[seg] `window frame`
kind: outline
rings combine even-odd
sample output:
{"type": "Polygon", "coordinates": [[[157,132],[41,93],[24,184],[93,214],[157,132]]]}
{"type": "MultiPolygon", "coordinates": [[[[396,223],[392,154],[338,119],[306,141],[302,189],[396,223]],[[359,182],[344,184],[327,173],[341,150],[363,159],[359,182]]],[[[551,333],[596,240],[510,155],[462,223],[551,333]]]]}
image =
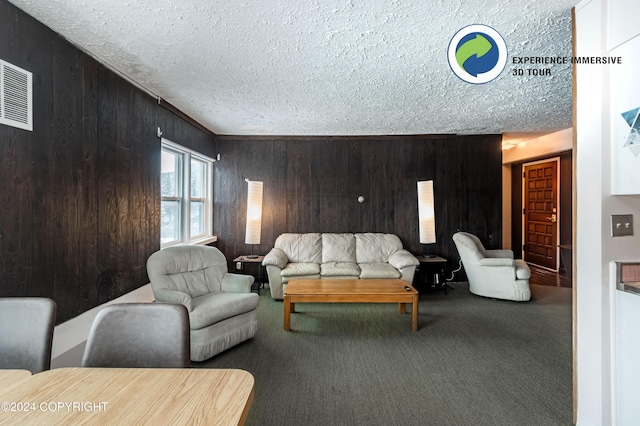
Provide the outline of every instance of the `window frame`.
{"type": "Polygon", "coordinates": [[[160,235],[160,245],[161,249],[172,246],[195,244],[207,244],[216,240],[213,234],[213,167],[214,159],[164,138],[161,138],[161,154],[166,151],[179,156],[180,160],[178,166],[179,170],[177,178],[178,196],[160,196],[160,202],[167,201],[178,201],[180,205],[179,212],[179,239],[162,244],[162,228],[160,235]],[[191,197],[191,163],[192,159],[202,162],[204,166],[203,198],[191,197]],[[204,233],[196,235],[191,235],[191,201],[204,203],[204,233]]]}

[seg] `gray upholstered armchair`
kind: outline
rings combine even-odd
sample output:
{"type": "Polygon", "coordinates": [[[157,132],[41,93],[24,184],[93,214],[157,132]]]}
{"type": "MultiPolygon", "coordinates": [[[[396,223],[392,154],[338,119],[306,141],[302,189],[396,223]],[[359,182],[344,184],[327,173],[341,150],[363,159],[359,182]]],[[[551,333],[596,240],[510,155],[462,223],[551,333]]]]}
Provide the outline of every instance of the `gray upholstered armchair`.
{"type": "Polygon", "coordinates": [[[155,298],[159,302],[178,303],[186,306],[189,312],[191,351],[191,361],[203,361],[235,345],[253,337],[257,330],[256,308],[259,298],[257,294],[251,292],[251,286],[254,280],[252,276],[229,273],[225,256],[216,248],[208,246],[178,246],[164,249],[152,254],[147,262],[147,270],[155,298]]]}
{"type": "Polygon", "coordinates": [[[522,259],[515,259],[512,250],[486,250],[480,241],[475,235],[464,232],[458,232],[452,236],[461,258],[469,283],[469,288],[471,292],[477,295],[499,299],[504,299],[518,301],[528,301],[530,297],[529,279],[532,274],[527,264],[522,259]]]}
{"type": "Polygon", "coordinates": [[[117,303],[105,307],[100,310],[94,320],[88,336],[82,362],[82,367],[123,368],[185,368],[190,367],[189,321],[187,309],[180,304],[162,303],[117,303]]]}
{"type": "Polygon", "coordinates": [[[52,345],[56,312],[56,304],[52,299],[36,297],[9,297],[0,299],[0,369],[26,369],[35,374],[50,369],[52,345]]]}

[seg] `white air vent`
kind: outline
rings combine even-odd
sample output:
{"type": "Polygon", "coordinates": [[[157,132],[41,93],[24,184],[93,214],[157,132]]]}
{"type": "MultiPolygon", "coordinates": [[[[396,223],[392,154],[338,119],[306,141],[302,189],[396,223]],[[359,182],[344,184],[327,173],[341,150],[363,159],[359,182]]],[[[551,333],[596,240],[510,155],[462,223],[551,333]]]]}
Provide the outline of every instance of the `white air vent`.
{"type": "Polygon", "coordinates": [[[33,130],[32,105],[32,73],[4,61],[0,60],[0,124],[3,124],[31,131],[33,130]]]}

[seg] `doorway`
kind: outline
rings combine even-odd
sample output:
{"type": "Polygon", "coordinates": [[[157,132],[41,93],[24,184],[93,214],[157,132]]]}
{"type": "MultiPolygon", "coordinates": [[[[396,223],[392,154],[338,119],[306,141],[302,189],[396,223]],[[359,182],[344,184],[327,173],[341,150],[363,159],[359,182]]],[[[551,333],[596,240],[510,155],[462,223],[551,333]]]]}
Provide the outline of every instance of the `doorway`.
{"type": "Polygon", "coordinates": [[[525,261],[553,271],[558,271],[558,236],[560,214],[559,209],[559,183],[560,157],[523,164],[522,186],[523,206],[522,224],[523,257],[525,261]]]}

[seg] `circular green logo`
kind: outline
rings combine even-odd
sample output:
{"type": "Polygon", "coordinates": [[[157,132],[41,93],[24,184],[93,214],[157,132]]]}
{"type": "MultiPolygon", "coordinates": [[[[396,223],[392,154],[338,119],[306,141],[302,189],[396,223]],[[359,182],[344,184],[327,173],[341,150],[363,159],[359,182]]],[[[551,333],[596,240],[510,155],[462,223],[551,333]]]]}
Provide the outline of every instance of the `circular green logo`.
{"type": "Polygon", "coordinates": [[[448,61],[453,72],[464,81],[474,84],[482,84],[490,81],[498,77],[505,67],[507,62],[507,51],[506,44],[500,34],[489,26],[475,24],[463,28],[454,35],[449,44],[448,51],[448,61]]]}

